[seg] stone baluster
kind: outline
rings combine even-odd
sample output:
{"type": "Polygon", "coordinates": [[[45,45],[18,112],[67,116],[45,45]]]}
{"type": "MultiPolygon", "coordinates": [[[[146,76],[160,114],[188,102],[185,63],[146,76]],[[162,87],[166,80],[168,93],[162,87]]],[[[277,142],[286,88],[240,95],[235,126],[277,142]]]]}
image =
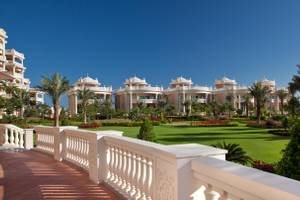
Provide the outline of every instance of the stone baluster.
{"type": "Polygon", "coordinates": [[[114,147],[114,156],[115,154],[114,159],[114,173],[115,175],[114,180],[114,184],[118,184],[117,183],[119,179],[118,172],[118,164],[119,158],[118,160],[119,155],[118,153],[119,151],[117,147],[114,147]]]}
{"type": "Polygon", "coordinates": [[[15,140],[14,145],[19,146],[19,136],[20,132],[17,130],[13,131],[15,132],[15,140]]]}
{"type": "Polygon", "coordinates": [[[122,153],[122,149],[119,148],[118,155],[119,160],[118,163],[118,179],[119,177],[117,184],[119,186],[123,185],[122,184],[122,179],[123,181],[122,174],[122,164],[123,166],[122,160],[122,156],[123,158],[122,153]]]}
{"type": "Polygon", "coordinates": [[[129,152],[127,154],[127,165],[126,163],[127,167],[126,177],[127,185],[126,183],[127,187],[125,188],[126,192],[126,193],[130,194],[130,190],[132,186],[131,185],[132,181],[131,183],[131,179],[132,163],[132,154],[133,153],[129,152]]]}
{"type": "Polygon", "coordinates": [[[5,131],[4,135],[5,133],[4,138],[4,144],[8,144],[9,142],[8,128],[5,128],[4,132],[5,131]]]}
{"type": "Polygon", "coordinates": [[[230,199],[227,192],[225,191],[224,190],[221,194],[221,195],[219,199],[220,200],[230,200],[230,199]]]}
{"type": "Polygon", "coordinates": [[[10,144],[13,144],[14,142],[14,133],[13,129],[10,128],[10,144]]]}
{"type": "Polygon", "coordinates": [[[141,162],[141,177],[140,181],[141,189],[141,199],[146,200],[146,195],[145,191],[147,187],[146,186],[146,180],[148,175],[147,172],[147,168],[146,164],[147,166],[147,161],[145,157],[142,157],[141,162]]]}
{"type": "Polygon", "coordinates": [[[137,155],[136,162],[136,179],[135,181],[136,185],[135,183],[136,187],[136,192],[134,196],[135,198],[139,198],[141,193],[140,183],[139,181],[141,178],[141,156],[139,155],[137,155]]]}
{"type": "Polygon", "coordinates": [[[22,132],[20,132],[19,137],[20,135],[19,147],[22,148],[24,147],[24,133],[22,132]]]}
{"type": "Polygon", "coordinates": [[[122,158],[123,156],[122,165],[123,166],[122,173],[122,182],[121,186],[122,190],[126,188],[127,184],[127,175],[126,170],[128,166],[127,160],[128,158],[127,159],[127,154],[126,150],[123,150],[122,158]]]}
{"type": "Polygon", "coordinates": [[[108,166],[109,170],[108,180],[111,181],[114,179],[113,166],[114,161],[114,157],[112,156],[114,156],[114,152],[112,151],[114,151],[112,146],[110,146],[108,147],[109,151],[109,162],[108,166]]]}
{"type": "Polygon", "coordinates": [[[214,191],[212,186],[211,184],[207,184],[206,187],[206,188],[204,192],[205,196],[207,200],[218,200],[220,196],[217,192],[214,191]]]}
{"type": "Polygon", "coordinates": [[[136,158],[136,154],[134,153],[132,153],[132,157],[131,164],[132,167],[130,177],[131,180],[129,181],[131,182],[130,189],[130,196],[133,196],[136,192],[136,180],[135,182],[137,174],[136,161],[137,163],[136,158]]]}
{"type": "Polygon", "coordinates": [[[148,200],[152,200],[152,190],[153,174],[152,161],[148,159],[147,160],[147,172],[146,187],[146,199],[148,200]]]}

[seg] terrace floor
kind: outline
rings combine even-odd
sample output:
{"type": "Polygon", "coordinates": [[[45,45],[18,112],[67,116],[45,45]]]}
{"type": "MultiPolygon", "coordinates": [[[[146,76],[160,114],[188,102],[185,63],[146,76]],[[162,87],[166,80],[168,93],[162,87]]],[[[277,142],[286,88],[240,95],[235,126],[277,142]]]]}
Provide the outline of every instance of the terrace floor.
{"type": "Polygon", "coordinates": [[[16,152],[12,150],[0,150],[0,199],[11,199],[15,200],[28,199],[32,200],[39,199],[93,199],[114,200],[121,199],[103,184],[98,185],[89,180],[88,174],[84,171],[64,162],[55,161],[52,157],[35,151],[22,151],[16,152]]]}

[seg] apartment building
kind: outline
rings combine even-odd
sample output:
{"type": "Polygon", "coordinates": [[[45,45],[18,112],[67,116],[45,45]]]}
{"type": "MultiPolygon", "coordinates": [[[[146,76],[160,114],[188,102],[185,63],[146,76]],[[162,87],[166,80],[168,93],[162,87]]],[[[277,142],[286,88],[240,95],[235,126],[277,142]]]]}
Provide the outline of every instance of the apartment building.
{"type": "Polygon", "coordinates": [[[116,109],[126,111],[128,111],[132,109],[137,107],[139,103],[144,103],[146,106],[151,107],[155,107],[159,99],[163,93],[163,87],[157,87],[159,86],[154,87],[147,83],[145,79],[143,79],[139,78],[135,76],[125,80],[124,85],[124,87],[119,89],[115,90],[114,95],[115,93],[115,105],[116,109]]]}
{"type": "MultiPolygon", "coordinates": [[[[7,85],[14,86],[21,89],[27,90],[30,94],[31,100],[33,100],[37,102],[38,103],[44,103],[44,93],[35,88],[30,88],[30,80],[27,78],[25,78],[25,72],[26,68],[24,64],[25,57],[23,53],[18,51],[14,49],[8,49],[6,48],[7,40],[8,37],[5,31],[5,30],[0,28],[0,81],[4,81],[7,85]]],[[[9,98],[3,89],[4,88],[1,88],[0,95],[9,98]]]]}
{"type": "Polygon", "coordinates": [[[88,89],[94,93],[95,94],[95,98],[90,100],[93,101],[97,101],[100,103],[108,100],[111,101],[112,99],[112,87],[110,86],[101,86],[101,83],[97,80],[99,79],[94,79],[88,76],[84,77],[82,77],[78,79],[78,80],[73,87],[69,90],[67,94],[68,96],[68,103],[69,107],[68,110],[70,115],[76,115],[78,112],[78,106],[80,103],[80,99],[78,99],[78,91],[84,89],[84,88],[88,89]]]}

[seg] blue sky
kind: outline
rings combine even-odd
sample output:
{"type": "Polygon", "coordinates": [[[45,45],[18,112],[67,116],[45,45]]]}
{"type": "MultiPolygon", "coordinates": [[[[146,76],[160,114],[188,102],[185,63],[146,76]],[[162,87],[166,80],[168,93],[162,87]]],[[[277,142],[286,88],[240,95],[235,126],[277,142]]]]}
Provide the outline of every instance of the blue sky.
{"type": "Polygon", "coordinates": [[[123,0],[117,1],[111,0],[57,1],[53,0],[43,1],[29,1],[1,1],[0,26],[6,30],[9,36],[7,47],[16,49],[25,53],[26,59],[25,63],[27,67],[26,76],[30,78],[33,86],[38,85],[42,75],[46,75],[57,72],[67,76],[72,83],[80,77],[88,74],[92,77],[96,77],[105,85],[111,85],[115,88],[122,86],[124,79],[130,76],[136,75],[146,79],[150,84],[167,86],[171,79],[181,75],[193,79],[194,83],[205,85],[212,85],[214,80],[225,75],[231,78],[235,78],[240,84],[249,84],[264,77],[275,79],[280,86],[286,85],[296,71],[295,65],[300,63],[300,1],[252,0],[230,0],[226,1],[216,0],[209,0],[205,1],[195,0],[170,1],[166,0],[123,0]]]}

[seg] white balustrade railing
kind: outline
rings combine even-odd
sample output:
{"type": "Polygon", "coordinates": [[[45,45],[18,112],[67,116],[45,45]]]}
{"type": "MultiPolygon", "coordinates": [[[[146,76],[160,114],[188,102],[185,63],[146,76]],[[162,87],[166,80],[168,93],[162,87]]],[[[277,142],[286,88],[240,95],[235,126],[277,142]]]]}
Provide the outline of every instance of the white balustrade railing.
{"type": "Polygon", "coordinates": [[[0,145],[9,147],[18,148],[24,148],[29,149],[33,148],[33,129],[22,129],[14,125],[10,124],[0,124],[0,145]]]}
{"type": "Polygon", "coordinates": [[[272,200],[287,199],[291,199],[300,200],[300,183],[297,181],[271,174],[225,161],[225,157],[226,151],[203,145],[194,144],[174,145],[167,146],[126,137],[122,137],[120,132],[116,131],[103,131],[95,132],[70,128],[35,127],[38,139],[37,142],[37,149],[53,154],[55,159],[68,161],[80,167],[88,172],[90,179],[97,183],[104,182],[127,199],[164,200],[203,200],[244,199],[268,199],[272,200]]]}
{"type": "Polygon", "coordinates": [[[191,165],[193,174],[194,190],[195,190],[191,196],[193,200],[214,200],[233,199],[246,200],[250,199],[279,200],[300,200],[300,182],[280,176],[265,172],[255,169],[230,162],[207,157],[203,157],[193,160],[191,165]]]}

